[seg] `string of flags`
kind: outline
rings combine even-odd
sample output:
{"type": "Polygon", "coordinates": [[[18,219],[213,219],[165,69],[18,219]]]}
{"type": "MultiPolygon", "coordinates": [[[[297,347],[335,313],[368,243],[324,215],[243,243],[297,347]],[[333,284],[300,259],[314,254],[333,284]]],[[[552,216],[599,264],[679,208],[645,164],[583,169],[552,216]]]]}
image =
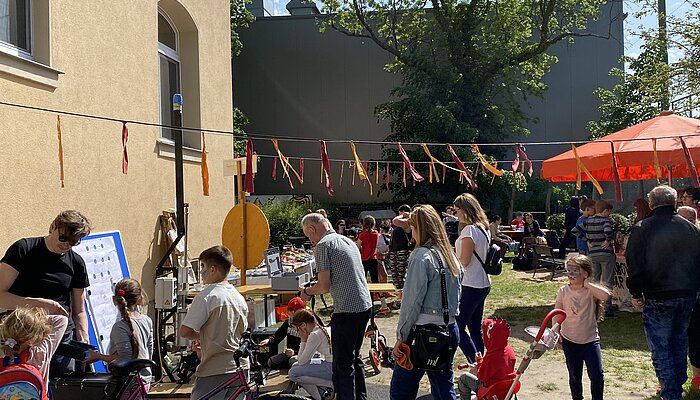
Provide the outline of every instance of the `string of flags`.
{"type": "MultiPolygon", "coordinates": [[[[450,144],[444,144],[451,157],[455,167],[433,156],[428,147],[429,143],[421,143],[420,146],[428,158],[428,183],[445,182],[446,172],[450,170],[458,173],[460,183],[466,182],[472,189],[476,189],[477,185],[474,176],[480,172],[486,174],[490,173],[494,178],[503,175],[503,171],[499,169],[497,160],[490,162],[475,143],[470,146],[476,158],[477,167],[472,174],[450,144]],[[441,176],[436,165],[443,167],[441,176]]],[[[374,185],[369,174],[369,161],[362,161],[353,141],[349,141],[352,157],[351,161],[333,160],[328,157],[326,140],[319,140],[320,152],[320,181],[325,184],[329,197],[335,196],[331,177],[331,162],[339,161],[341,168],[338,185],[342,186],[346,162],[352,174],[351,185],[355,185],[357,179],[365,186],[369,186],[369,194],[373,195],[375,186],[380,184],[380,161],[374,161],[374,185]]],[[[277,166],[278,160],[282,168],[283,178],[287,179],[290,188],[295,189],[294,177],[300,186],[304,184],[304,157],[298,157],[298,169],[291,165],[292,158],[287,156],[282,152],[278,139],[270,139],[276,154],[273,158],[272,179],[277,180],[277,166]]],[[[426,180],[415,167],[417,163],[411,161],[402,144],[398,141],[396,145],[401,158],[401,174],[403,186],[407,187],[407,173],[411,176],[413,186],[426,180]]],[[[210,195],[206,135],[202,131],[201,136],[201,159],[202,192],[205,197],[210,195]]],[[[533,170],[532,163],[521,144],[516,144],[515,157],[512,163],[512,172],[517,173],[519,165],[523,174],[526,163],[528,167],[528,175],[532,176],[533,170]]],[[[129,136],[127,121],[122,121],[121,138],[121,170],[124,175],[128,174],[129,161],[127,144],[129,136]]],[[[57,137],[58,141],[59,175],[61,187],[65,186],[63,147],[60,115],[57,115],[57,137]]],[[[246,140],[246,171],[253,171],[254,150],[252,137],[246,140]]],[[[245,175],[244,190],[252,194],[255,190],[254,184],[255,174],[251,173],[245,175]]],[[[579,173],[577,188],[581,183],[581,170],[585,173],[602,194],[601,188],[579,159],[579,173]]],[[[395,162],[385,161],[383,175],[385,188],[389,187],[391,173],[390,164],[395,162]]],[[[574,145],[572,147],[578,160],[574,145]]],[[[687,157],[691,157],[688,151],[687,157]]]]}
{"type": "MultiPolygon", "coordinates": [[[[401,143],[397,141],[396,145],[401,158],[401,169],[400,174],[403,186],[407,187],[407,173],[411,177],[413,186],[426,180],[416,169],[416,164],[428,164],[428,182],[445,183],[446,171],[450,170],[459,173],[459,183],[466,183],[473,189],[478,188],[474,176],[480,173],[492,176],[492,182],[497,177],[503,176],[504,170],[498,168],[498,161],[490,161],[480,150],[477,144],[468,144],[475,157],[476,168],[472,173],[457,154],[451,144],[419,143],[428,159],[427,162],[412,162],[401,143]],[[445,146],[453,162],[443,161],[433,156],[428,146],[445,146]],[[442,166],[442,174],[438,173],[437,165],[442,166]]],[[[357,151],[354,141],[348,141],[352,155],[352,160],[335,160],[329,158],[326,140],[318,140],[321,154],[320,163],[320,181],[325,184],[329,197],[335,196],[331,176],[331,166],[333,162],[340,162],[340,176],[337,184],[342,187],[346,163],[351,172],[351,185],[355,186],[356,178],[365,186],[369,186],[369,194],[373,195],[375,185],[380,187],[380,161],[374,160],[374,186],[369,172],[370,161],[363,161],[357,151]]],[[[298,157],[298,170],[291,165],[292,157],[285,156],[280,148],[279,139],[270,138],[276,153],[273,157],[272,178],[277,180],[277,161],[282,166],[283,176],[294,190],[294,186],[293,175],[300,185],[304,185],[304,157],[298,157]]],[[[528,157],[522,144],[515,142],[515,156],[510,168],[513,174],[525,175],[527,165],[527,175],[531,177],[533,173],[532,161],[528,157]]],[[[141,124],[152,126],[159,125],[120,120],[121,126],[121,173],[127,176],[129,168],[128,144],[129,134],[128,123],[141,124]]],[[[577,175],[576,186],[580,191],[582,182],[582,175],[585,174],[599,193],[604,193],[600,183],[595,179],[579,157],[575,143],[571,143],[572,151],[577,163],[577,175]]],[[[203,129],[201,133],[201,160],[202,192],[204,196],[209,196],[209,171],[207,161],[206,135],[203,129]]],[[[60,186],[65,188],[64,153],[60,113],[56,120],[60,186]]],[[[700,179],[694,166],[693,158],[683,138],[679,138],[689,168],[691,181],[695,187],[700,186],[700,179]]],[[[612,171],[617,201],[622,201],[622,191],[614,145],[611,141],[612,171]]],[[[254,159],[253,138],[248,136],[246,144],[246,171],[252,171],[254,159]]],[[[658,158],[656,138],[652,139],[656,180],[661,180],[661,170],[658,158]]],[[[398,163],[393,161],[385,161],[383,175],[385,188],[389,187],[391,173],[390,164],[398,163]]],[[[244,190],[249,193],[254,193],[254,173],[246,174],[244,190]]],[[[117,121],[110,118],[79,115],[80,116],[117,121]]],[[[375,142],[384,145],[391,144],[386,142],[375,142]]],[[[370,143],[363,140],[364,145],[370,143]]]]}

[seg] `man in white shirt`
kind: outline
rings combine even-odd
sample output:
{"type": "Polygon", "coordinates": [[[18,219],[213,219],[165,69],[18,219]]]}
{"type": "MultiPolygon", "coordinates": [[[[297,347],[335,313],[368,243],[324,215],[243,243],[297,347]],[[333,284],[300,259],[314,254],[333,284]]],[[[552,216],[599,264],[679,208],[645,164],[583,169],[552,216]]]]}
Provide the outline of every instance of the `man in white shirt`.
{"type": "MultiPolygon", "coordinates": [[[[202,282],[208,286],[195,297],[187,312],[179,332],[182,337],[193,341],[193,347],[201,346],[201,359],[196,371],[196,379],[192,392],[192,399],[199,399],[235,374],[238,368],[232,354],[239,348],[242,334],[247,328],[248,307],[243,296],[226,280],[232,264],[232,255],[229,249],[224,246],[214,246],[202,252],[199,257],[202,282]]],[[[211,399],[228,399],[236,389],[235,386],[223,390],[211,399]]],[[[247,359],[241,359],[241,368],[248,369],[247,359]]]]}

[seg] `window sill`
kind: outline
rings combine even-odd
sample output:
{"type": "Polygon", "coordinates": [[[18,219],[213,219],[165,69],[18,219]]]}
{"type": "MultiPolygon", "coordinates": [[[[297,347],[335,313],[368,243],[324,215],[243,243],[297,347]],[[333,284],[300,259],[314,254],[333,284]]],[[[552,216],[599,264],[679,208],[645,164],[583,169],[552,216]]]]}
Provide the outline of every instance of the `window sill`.
{"type": "Polygon", "coordinates": [[[53,89],[58,88],[58,80],[60,75],[64,74],[64,72],[34,61],[15,55],[0,51],[0,73],[6,74],[39,84],[39,85],[53,89]]]}
{"type": "MultiPolygon", "coordinates": [[[[157,139],[158,155],[161,157],[171,159],[175,159],[175,147],[174,142],[168,139],[162,138],[157,139]]],[[[183,146],[183,160],[188,162],[201,163],[201,150],[183,146]]]]}

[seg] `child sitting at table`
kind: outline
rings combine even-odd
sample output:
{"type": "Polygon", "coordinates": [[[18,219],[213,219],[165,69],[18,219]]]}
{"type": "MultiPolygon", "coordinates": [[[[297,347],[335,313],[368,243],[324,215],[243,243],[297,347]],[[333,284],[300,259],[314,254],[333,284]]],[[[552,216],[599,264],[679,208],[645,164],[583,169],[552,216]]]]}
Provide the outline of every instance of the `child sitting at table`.
{"type": "Polygon", "coordinates": [[[258,344],[261,346],[269,346],[270,350],[269,355],[268,366],[272,369],[287,369],[296,361],[296,357],[299,353],[301,338],[295,326],[289,323],[295,313],[306,308],[306,303],[301,297],[294,297],[287,304],[288,317],[276,331],[272,339],[264,339],[258,344]],[[277,347],[286,337],[286,346],[283,352],[278,354],[276,353],[277,347]]]}
{"type": "Polygon", "coordinates": [[[297,328],[301,337],[301,342],[298,360],[289,371],[289,379],[293,382],[300,384],[309,394],[312,399],[321,400],[326,388],[333,388],[333,367],[331,337],[328,329],[318,324],[316,318],[312,312],[304,309],[297,312],[291,317],[293,326],[297,328]]]}

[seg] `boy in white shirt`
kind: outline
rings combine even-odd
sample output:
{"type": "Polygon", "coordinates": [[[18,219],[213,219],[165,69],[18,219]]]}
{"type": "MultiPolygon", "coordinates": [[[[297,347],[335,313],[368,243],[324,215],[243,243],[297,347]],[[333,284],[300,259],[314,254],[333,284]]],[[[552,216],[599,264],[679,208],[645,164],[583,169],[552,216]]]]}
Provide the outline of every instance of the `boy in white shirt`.
{"type": "MultiPolygon", "coordinates": [[[[182,337],[193,341],[193,347],[201,346],[201,359],[196,371],[196,377],[191,398],[197,400],[231,377],[237,370],[233,355],[240,345],[242,334],[247,328],[247,318],[248,308],[244,298],[235,287],[228,283],[227,277],[232,265],[232,255],[229,249],[224,246],[214,246],[202,252],[199,257],[202,282],[208,286],[195,297],[183,321],[179,332],[182,337]]],[[[237,387],[232,387],[219,393],[211,399],[228,399],[237,387]]],[[[247,359],[241,359],[241,368],[248,369],[247,359]]]]}

